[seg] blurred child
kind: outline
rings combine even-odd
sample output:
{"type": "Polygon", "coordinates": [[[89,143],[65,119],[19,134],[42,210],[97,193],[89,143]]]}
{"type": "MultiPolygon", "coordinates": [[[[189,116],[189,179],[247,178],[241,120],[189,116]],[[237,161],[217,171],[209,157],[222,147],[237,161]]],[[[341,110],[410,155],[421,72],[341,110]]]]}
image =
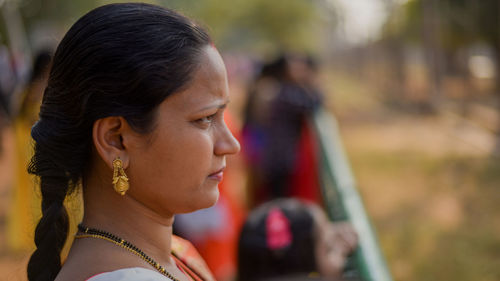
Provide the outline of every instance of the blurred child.
{"type": "Polygon", "coordinates": [[[349,223],[330,223],[325,214],[317,205],[304,203],[295,199],[277,199],[264,204],[250,213],[242,229],[239,242],[238,265],[238,281],[255,280],[271,280],[288,276],[295,278],[302,276],[307,280],[316,277],[322,280],[341,280],[343,268],[348,255],[353,252],[357,244],[357,235],[349,223]]]}

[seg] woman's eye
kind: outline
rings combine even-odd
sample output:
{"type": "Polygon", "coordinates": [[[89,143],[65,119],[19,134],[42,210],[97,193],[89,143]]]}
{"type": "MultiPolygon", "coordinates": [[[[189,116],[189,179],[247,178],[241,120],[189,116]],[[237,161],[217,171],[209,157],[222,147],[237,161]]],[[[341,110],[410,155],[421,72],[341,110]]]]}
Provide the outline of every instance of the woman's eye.
{"type": "Polygon", "coordinates": [[[199,119],[197,120],[195,120],[199,123],[204,124],[208,124],[212,123],[216,115],[217,114],[213,114],[199,119]]]}

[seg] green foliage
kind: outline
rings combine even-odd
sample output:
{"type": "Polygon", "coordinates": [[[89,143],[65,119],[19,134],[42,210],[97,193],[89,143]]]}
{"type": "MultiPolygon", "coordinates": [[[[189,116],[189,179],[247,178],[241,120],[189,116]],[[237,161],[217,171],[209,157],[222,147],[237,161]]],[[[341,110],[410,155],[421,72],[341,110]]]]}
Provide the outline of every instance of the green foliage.
{"type": "Polygon", "coordinates": [[[35,26],[41,21],[48,21],[66,25],[91,9],[98,5],[99,0],[73,1],[51,0],[25,0],[20,2],[20,11],[24,19],[26,27],[29,30],[35,26]]]}
{"type": "MultiPolygon", "coordinates": [[[[152,0],[143,2],[154,3],[175,9],[195,19],[207,27],[220,48],[262,52],[274,52],[280,50],[314,50],[318,45],[317,39],[318,27],[322,20],[320,7],[324,1],[316,0],[211,0],[152,0]]],[[[96,0],[25,0],[20,2],[20,10],[22,14],[28,31],[37,25],[40,21],[53,22],[60,26],[68,26],[84,13],[93,8],[105,4],[130,1],[96,0]]]]}
{"type": "Polygon", "coordinates": [[[424,1],[433,2],[437,18],[441,43],[444,48],[455,48],[469,44],[472,42],[483,41],[497,47],[499,40],[499,18],[500,16],[499,1],[495,0],[484,0],[480,1],[462,0],[411,0],[400,7],[396,8],[388,20],[385,27],[385,37],[395,36],[407,40],[419,42],[422,38],[421,28],[423,24],[424,19],[422,6],[424,1]]]}
{"type": "Polygon", "coordinates": [[[419,9],[419,2],[415,0],[411,0],[398,7],[394,7],[384,26],[383,37],[389,38],[390,37],[399,37],[405,40],[410,41],[418,41],[420,37],[420,33],[419,29],[421,24],[421,15],[419,9]]]}
{"type": "Polygon", "coordinates": [[[271,52],[281,49],[311,50],[317,42],[314,40],[317,32],[315,25],[321,21],[318,6],[321,1],[303,0],[277,0],[273,1],[263,0],[206,0],[192,1],[163,1],[166,5],[170,4],[210,27],[212,35],[221,48],[225,48],[271,52]]]}

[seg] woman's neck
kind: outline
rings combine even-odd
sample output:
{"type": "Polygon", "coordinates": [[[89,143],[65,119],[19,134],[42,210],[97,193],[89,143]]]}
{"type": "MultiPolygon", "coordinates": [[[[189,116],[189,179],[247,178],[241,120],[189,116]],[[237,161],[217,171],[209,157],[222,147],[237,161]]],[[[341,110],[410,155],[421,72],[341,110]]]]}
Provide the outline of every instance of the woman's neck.
{"type": "Polygon", "coordinates": [[[84,194],[84,216],[82,224],[87,227],[99,229],[113,234],[133,244],[155,260],[161,263],[171,263],[170,253],[171,251],[171,245],[172,227],[174,219],[173,215],[166,217],[161,216],[129,195],[121,196],[113,190],[111,185],[103,187],[102,182],[90,179],[85,183],[84,194]]]}

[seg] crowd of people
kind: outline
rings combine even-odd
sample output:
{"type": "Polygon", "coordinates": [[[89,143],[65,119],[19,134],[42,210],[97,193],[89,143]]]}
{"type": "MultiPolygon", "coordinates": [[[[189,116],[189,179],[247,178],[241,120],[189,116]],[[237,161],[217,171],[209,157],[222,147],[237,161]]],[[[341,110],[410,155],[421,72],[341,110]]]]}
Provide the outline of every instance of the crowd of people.
{"type": "Polygon", "coordinates": [[[8,225],[10,248],[17,250],[35,249],[28,264],[28,280],[227,280],[341,280],[346,260],[357,248],[357,234],[348,222],[331,222],[325,213],[319,169],[317,141],[311,122],[316,110],[322,106],[323,96],[317,85],[318,64],[311,56],[295,53],[285,53],[267,63],[257,64],[242,117],[224,114],[230,98],[226,70],[221,56],[206,31],[193,21],[171,10],[148,4],[111,4],[92,10],[77,21],[66,34],[54,53],[42,52],[35,62],[33,78],[22,95],[12,123],[15,128],[18,164],[8,225]],[[26,173],[26,168],[39,179],[33,182],[26,173]],[[243,188],[245,193],[231,192],[236,188],[243,188]]]}

